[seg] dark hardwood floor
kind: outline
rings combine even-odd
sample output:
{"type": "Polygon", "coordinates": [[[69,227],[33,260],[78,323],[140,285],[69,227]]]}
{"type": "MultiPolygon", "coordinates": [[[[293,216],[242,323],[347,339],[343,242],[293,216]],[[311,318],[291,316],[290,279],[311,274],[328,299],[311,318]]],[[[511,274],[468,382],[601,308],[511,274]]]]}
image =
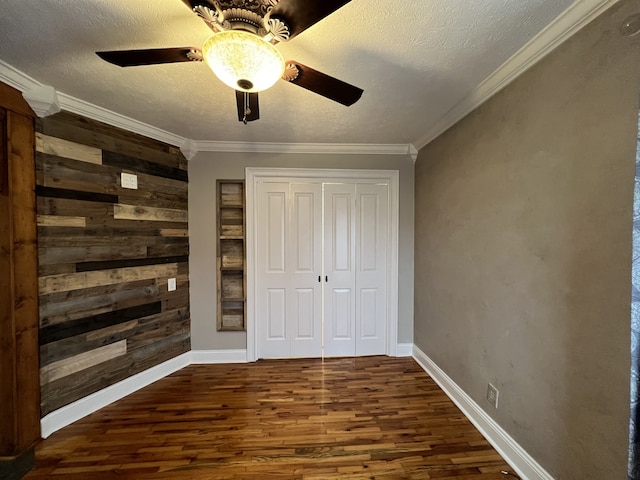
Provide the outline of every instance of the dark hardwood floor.
{"type": "Polygon", "coordinates": [[[36,467],[25,480],[58,479],[62,480],[119,479],[283,479],[370,479],[509,480],[499,471],[511,469],[423,370],[410,358],[365,357],[344,359],[269,360],[250,364],[189,366],[57,432],[40,444],[36,451],[36,467]]]}

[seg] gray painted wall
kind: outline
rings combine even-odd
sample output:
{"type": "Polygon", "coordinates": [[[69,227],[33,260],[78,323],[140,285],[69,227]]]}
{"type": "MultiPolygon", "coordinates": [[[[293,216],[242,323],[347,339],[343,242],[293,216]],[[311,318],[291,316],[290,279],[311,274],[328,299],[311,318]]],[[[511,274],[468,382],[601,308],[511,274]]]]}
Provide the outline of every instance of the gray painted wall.
{"type": "Polygon", "coordinates": [[[246,167],[318,168],[337,169],[377,169],[398,170],[400,179],[399,258],[399,310],[398,343],[413,343],[413,295],[414,189],[414,164],[408,156],[383,155],[254,154],[202,152],[189,162],[189,181],[190,283],[192,350],[205,350],[246,349],[246,334],[242,332],[216,332],[216,306],[215,197],[216,179],[229,179],[244,178],[246,167]]]}
{"type": "Polygon", "coordinates": [[[621,1],[524,75],[420,152],[416,167],[415,318],[415,344],[434,361],[557,479],[626,479],[629,407],[631,234],[636,127],[640,89],[640,36],[622,37],[618,32],[622,21],[632,13],[640,13],[638,1],[621,1]],[[500,388],[500,408],[494,411],[485,398],[488,381],[500,388]]]}

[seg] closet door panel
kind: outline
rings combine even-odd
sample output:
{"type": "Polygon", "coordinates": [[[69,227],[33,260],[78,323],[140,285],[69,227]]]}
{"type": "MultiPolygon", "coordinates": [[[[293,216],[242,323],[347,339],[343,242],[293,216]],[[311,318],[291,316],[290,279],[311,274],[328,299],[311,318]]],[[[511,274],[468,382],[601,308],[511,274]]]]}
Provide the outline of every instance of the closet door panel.
{"type": "Polygon", "coordinates": [[[388,200],[388,187],[384,185],[371,185],[359,184],[357,188],[357,234],[356,239],[357,263],[356,286],[357,291],[356,300],[357,319],[356,324],[356,355],[371,355],[384,354],[386,350],[386,331],[388,311],[387,302],[388,238],[389,233],[388,220],[389,211],[388,200]]]}
{"type": "Polygon", "coordinates": [[[288,319],[290,348],[290,357],[320,357],[322,353],[322,284],[317,280],[322,272],[321,228],[322,224],[322,187],[320,183],[315,184],[309,183],[303,184],[293,183],[290,185],[291,205],[290,252],[288,270],[290,279],[289,290],[289,311],[292,312],[288,319]]]}
{"type": "Polygon", "coordinates": [[[355,291],[355,236],[356,232],[355,203],[355,184],[324,184],[324,235],[325,275],[327,280],[325,284],[324,350],[325,356],[355,356],[355,323],[356,303],[354,299],[355,291]]]}
{"type": "Polygon", "coordinates": [[[257,235],[262,240],[258,242],[257,269],[257,310],[259,317],[257,322],[258,348],[259,358],[277,358],[288,357],[290,353],[287,324],[288,318],[287,298],[290,281],[287,270],[288,257],[287,252],[289,231],[288,224],[288,209],[289,183],[265,183],[258,185],[257,191],[260,200],[257,205],[258,212],[257,235]]]}

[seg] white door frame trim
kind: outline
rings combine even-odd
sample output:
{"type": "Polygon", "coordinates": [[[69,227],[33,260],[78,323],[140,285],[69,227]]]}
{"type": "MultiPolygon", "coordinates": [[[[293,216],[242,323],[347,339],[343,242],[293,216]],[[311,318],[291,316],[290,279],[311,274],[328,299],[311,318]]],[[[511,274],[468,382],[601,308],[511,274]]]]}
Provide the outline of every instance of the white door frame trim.
{"type": "Polygon", "coordinates": [[[362,180],[368,183],[378,181],[389,185],[389,235],[390,247],[388,261],[388,317],[386,355],[397,356],[398,320],[398,260],[399,216],[399,170],[325,169],[266,168],[249,167],[245,168],[246,193],[246,256],[247,313],[246,322],[247,344],[247,362],[257,361],[257,341],[256,280],[257,272],[255,268],[257,256],[256,227],[256,189],[259,181],[266,179],[287,178],[314,179],[332,181],[347,181],[362,180]]]}

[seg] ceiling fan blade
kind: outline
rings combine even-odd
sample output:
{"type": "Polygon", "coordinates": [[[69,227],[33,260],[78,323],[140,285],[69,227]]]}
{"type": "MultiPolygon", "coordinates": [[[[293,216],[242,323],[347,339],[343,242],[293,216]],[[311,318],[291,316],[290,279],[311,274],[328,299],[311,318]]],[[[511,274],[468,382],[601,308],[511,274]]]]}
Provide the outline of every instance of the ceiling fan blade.
{"type": "Polygon", "coordinates": [[[273,8],[270,13],[270,18],[281,18],[289,27],[291,39],[351,1],[352,0],[280,0],[273,8]]]}
{"type": "Polygon", "coordinates": [[[244,122],[245,124],[250,121],[254,121],[259,119],[259,110],[258,93],[247,93],[235,90],[238,115],[238,120],[244,122]],[[246,111],[248,106],[249,112],[246,111]]]}
{"type": "Polygon", "coordinates": [[[200,48],[194,47],[178,47],[176,48],[167,48],[149,49],[95,52],[96,54],[104,60],[120,67],[160,64],[195,61],[202,61],[202,54],[200,48]]]}
{"type": "Polygon", "coordinates": [[[346,106],[350,106],[359,100],[363,93],[362,89],[320,72],[309,67],[294,61],[287,61],[285,73],[283,79],[346,106]]]}

